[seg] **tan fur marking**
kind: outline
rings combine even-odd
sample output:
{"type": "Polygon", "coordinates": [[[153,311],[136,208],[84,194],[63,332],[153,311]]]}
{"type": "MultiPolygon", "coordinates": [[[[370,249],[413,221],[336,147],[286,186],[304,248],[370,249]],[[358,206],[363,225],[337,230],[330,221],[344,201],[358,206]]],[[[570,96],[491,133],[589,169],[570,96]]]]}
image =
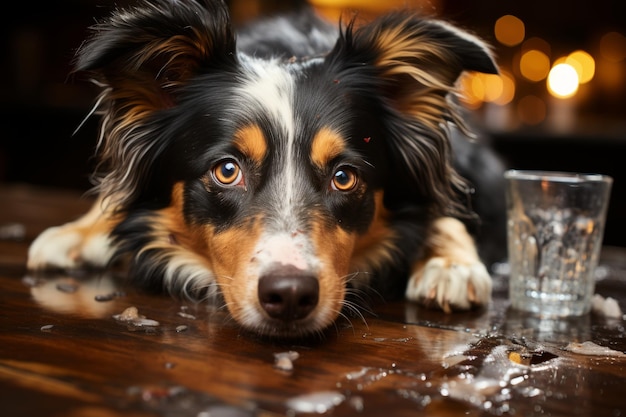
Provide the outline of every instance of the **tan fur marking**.
{"type": "MultiPolygon", "coordinates": [[[[160,211],[160,220],[158,224],[160,231],[164,235],[159,237],[159,246],[163,244],[170,246],[181,246],[199,255],[206,256],[207,251],[207,247],[201,227],[188,227],[184,221],[183,216],[183,196],[184,186],[182,181],[174,185],[171,196],[172,200],[170,206],[160,211]],[[171,237],[175,238],[175,243],[171,243],[171,237]]],[[[152,245],[147,245],[146,249],[152,248],[152,245]]]]}
{"type": "Polygon", "coordinates": [[[260,221],[252,220],[246,224],[229,228],[228,230],[216,233],[213,229],[207,233],[207,239],[208,249],[214,262],[214,272],[229,310],[235,319],[240,320],[245,303],[258,302],[255,291],[253,298],[245,291],[248,287],[247,283],[240,280],[247,280],[248,276],[246,269],[253,260],[254,255],[253,250],[262,232],[260,221]]]}
{"type": "Polygon", "coordinates": [[[154,250],[154,255],[167,268],[164,277],[164,285],[168,288],[175,287],[181,290],[181,295],[189,296],[194,298],[198,295],[196,291],[206,289],[213,285],[212,262],[205,238],[206,232],[204,227],[200,225],[188,225],[183,218],[184,193],[184,183],[178,182],[172,189],[170,206],[158,211],[157,216],[150,218],[150,242],[142,248],[140,252],[154,250]],[[185,269],[187,274],[186,278],[191,278],[191,273],[195,278],[182,281],[178,279],[177,272],[181,269],[185,269]]]}
{"type": "MultiPolygon", "coordinates": [[[[350,278],[350,256],[353,251],[356,237],[355,234],[346,232],[338,226],[334,226],[332,229],[324,228],[320,222],[316,222],[313,226],[311,236],[315,246],[318,256],[322,262],[322,268],[318,276],[320,291],[320,305],[324,303],[330,304],[330,308],[325,310],[334,314],[338,313],[342,307],[342,303],[345,297],[346,287],[346,283],[350,278]]],[[[326,317],[330,320],[334,320],[335,317],[326,317]]]]}
{"type": "MultiPolygon", "coordinates": [[[[82,235],[82,242],[86,242],[97,236],[104,235],[108,236],[113,229],[118,224],[119,219],[113,215],[111,208],[107,205],[106,200],[98,199],[87,213],[75,222],[73,227],[67,231],[82,235]]],[[[68,253],[69,258],[77,262],[82,260],[82,256],[83,245],[79,245],[70,249],[68,253]]]]}
{"type": "MultiPolygon", "coordinates": [[[[470,265],[479,262],[479,258],[472,238],[469,234],[464,224],[452,217],[443,217],[436,220],[431,227],[428,240],[426,241],[425,257],[417,262],[413,267],[413,271],[422,271],[417,275],[421,276],[428,261],[434,258],[438,258],[443,260],[443,267],[447,269],[453,268],[455,264],[461,264],[470,265]]],[[[437,299],[437,287],[433,286],[430,290],[426,298],[428,300],[433,300],[437,299]]],[[[447,314],[453,310],[446,299],[441,307],[447,314]]],[[[476,298],[474,294],[470,297],[476,298]]]]}
{"type": "Polygon", "coordinates": [[[152,228],[151,233],[152,241],[143,247],[141,251],[146,251],[154,249],[158,250],[161,256],[167,257],[176,256],[189,259],[194,261],[210,270],[211,261],[208,255],[207,246],[204,235],[204,229],[201,227],[189,227],[185,222],[183,216],[183,194],[184,186],[181,181],[173,186],[171,197],[172,199],[171,205],[166,208],[159,211],[159,217],[151,223],[152,228]]]}
{"type": "Polygon", "coordinates": [[[463,263],[469,264],[479,262],[479,257],[473,239],[469,234],[464,224],[452,217],[443,217],[436,220],[432,226],[427,245],[430,250],[430,257],[441,257],[463,263]]]}
{"type": "Polygon", "coordinates": [[[448,54],[444,46],[414,30],[408,31],[403,25],[381,33],[376,40],[378,48],[381,53],[377,65],[387,69],[387,75],[406,74],[425,85],[446,90],[450,89],[450,80],[453,76],[453,72],[443,76],[447,69],[446,67],[439,68],[432,65],[424,66],[430,70],[437,68],[437,72],[423,70],[416,62],[433,63],[436,59],[445,62],[449,61],[448,54]]]}
{"type": "Polygon", "coordinates": [[[343,152],[345,148],[345,143],[342,137],[336,132],[328,128],[323,128],[314,136],[311,148],[311,159],[314,164],[319,167],[324,167],[334,158],[343,152]]]}
{"type": "Polygon", "coordinates": [[[251,158],[260,165],[267,154],[267,143],[263,133],[258,125],[249,125],[236,132],[234,140],[235,146],[245,155],[251,158]]]}
{"type": "Polygon", "coordinates": [[[108,235],[119,222],[119,217],[114,214],[114,210],[108,204],[107,199],[98,199],[87,213],[75,223],[77,231],[83,234],[84,238],[88,239],[92,236],[103,234],[108,235]]]}
{"type": "Polygon", "coordinates": [[[350,257],[351,253],[353,252],[356,238],[355,234],[346,232],[338,226],[333,227],[333,229],[327,229],[316,223],[312,229],[312,239],[316,247],[316,251],[319,257],[324,261],[326,265],[332,265],[336,274],[342,276],[349,273],[350,257]]]}
{"type": "Polygon", "coordinates": [[[398,26],[382,33],[375,39],[381,55],[376,64],[384,70],[386,76],[394,78],[404,75],[414,80],[421,88],[414,86],[403,88],[399,88],[395,97],[395,105],[398,110],[418,118],[431,126],[435,131],[441,122],[441,114],[447,110],[446,94],[455,90],[455,73],[452,65],[447,64],[453,59],[451,54],[443,45],[416,29],[410,30],[403,26],[398,26]]]}

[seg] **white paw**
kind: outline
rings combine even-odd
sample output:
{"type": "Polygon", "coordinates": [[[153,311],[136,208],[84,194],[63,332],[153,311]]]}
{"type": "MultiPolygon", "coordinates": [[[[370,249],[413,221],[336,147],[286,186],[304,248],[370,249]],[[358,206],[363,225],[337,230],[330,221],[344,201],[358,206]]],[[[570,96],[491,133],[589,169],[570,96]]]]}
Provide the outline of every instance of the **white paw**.
{"type": "Polygon", "coordinates": [[[106,265],[113,256],[115,249],[108,234],[99,233],[93,234],[86,233],[84,229],[78,228],[70,223],[65,225],[49,228],[42,233],[34,240],[29,249],[28,253],[27,268],[33,270],[38,270],[46,268],[75,269],[86,265],[94,267],[101,267],[106,265]]]}
{"type": "Polygon", "coordinates": [[[446,258],[440,257],[430,258],[424,266],[416,270],[410,278],[405,294],[407,299],[429,305],[434,304],[449,313],[453,310],[466,310],[476,306],[480,306],[488,304],[491,298],[492,283],[491,278],[485,266],[479,261],[468,264],[456,263],[446,258]]]}

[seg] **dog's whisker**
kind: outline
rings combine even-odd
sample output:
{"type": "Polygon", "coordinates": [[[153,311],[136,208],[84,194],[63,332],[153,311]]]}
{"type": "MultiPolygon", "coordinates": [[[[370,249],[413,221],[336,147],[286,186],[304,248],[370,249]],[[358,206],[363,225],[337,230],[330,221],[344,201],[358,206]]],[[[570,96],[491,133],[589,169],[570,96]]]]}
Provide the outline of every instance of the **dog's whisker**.
{"type": "Polygon", "coordinates": [[[367,320],[365,317],[365,313],[371,316],[375,316],[371,310],[365,310],[359,306],[352,303],[346,300],[342,305],[342,310],[345,311],[345,314],[348,314],[353,317],[360,319],[363,323],[367,325],[367,320]]]}
{"type": "Polygon", "coordinates": [[[366,292],[362,290],[352,289],[348,289],[346,292],[346,299],[351,302],[356,306],[370,314],[374,315],[372,308],[373,303],[371,299],[370,291],[366,292]]]}
{"type": "Polygon", "coordinates": [[[354,317],[358,318],[367,326],[368,326],[367,321],[364,315],[361,310],[361,308],[353,303],[349,301],[344,301],[342,304],[343,310],[346,310],[347,313],[351,313],[354,317]]]}
{"type": "Polygon", "coordinates": [[[346,275],[342,278],[345,283],[349,283],[356,280],[361,275],[368,275],[372,273],[365,271],[355,271],[351,273],[346,275]]]}
{"type": "MultiPolygon", "coordinates": [[[[346,328],[348,328],[352,329],[353,334],[356,334],[356,330],[354,325],[350,317],[341,310],[338,313],[338,317],[342,318],[346,323],[346,328]]],[[[333,323],[336,331],[338,335],[339,334],[341,330],[339,328],[337,323],[333,323]]]]}

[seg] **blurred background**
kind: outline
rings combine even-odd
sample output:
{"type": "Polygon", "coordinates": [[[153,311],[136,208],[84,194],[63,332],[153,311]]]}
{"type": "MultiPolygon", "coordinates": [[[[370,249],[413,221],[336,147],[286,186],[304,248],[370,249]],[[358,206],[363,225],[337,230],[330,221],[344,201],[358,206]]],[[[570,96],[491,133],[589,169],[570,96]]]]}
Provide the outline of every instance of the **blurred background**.
{"type": "MultiPolygon", "coordinates": [[[[618,0],[573,0],[566,2],[531,0],[506,1],[494,0],[311,0],[319,13],[336,22],[342,13],[356,11],[367,18],[401,6],[451,21],[483,38],[492,45],[502,71],[499,76],[468,74],[461,80],[462,98],[478,131],[482,132],[510,168],[561,170],[610,174],[615,179],[605,236],[606,244],[626,247],[626,21],[618,0]]],[[[93,105],[97,90],[84,79],[70,75],[74,53],[88,33],[88,27],[109,13],[113,7],[131,4],[130,0],[51,0],[39,3],[15,3],[13,12],[5,17],[2,27],[2,55],[0,99],[2,125],[0,140],[0,184],[20,183],[85,190],[90,186],[88,178],[93,165],[92,156],[97,136],[97,118],[90,118],[77,130],[93,105]]],[[[235,23],[241,24],[257,16],[290,9],[297,1],[275,0],[229,0],[235,23]]]]}

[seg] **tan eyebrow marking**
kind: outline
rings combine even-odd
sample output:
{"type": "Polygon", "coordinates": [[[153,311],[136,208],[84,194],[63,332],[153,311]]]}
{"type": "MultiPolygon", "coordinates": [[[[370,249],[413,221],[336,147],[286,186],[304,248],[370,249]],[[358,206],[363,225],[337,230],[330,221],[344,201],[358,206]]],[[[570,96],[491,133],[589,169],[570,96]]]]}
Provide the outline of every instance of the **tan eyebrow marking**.
{"type": "Polygon", "coordinates": [[[325,166],[334,158],[343,152],[346,146],[345,142],[341,135],[329,128],[323,128],[314,136],[311,148],[311,159],[314,164],[320,168],[325,166]]]}
{"type": "Polygon", "coordinates": [[[249,125],[240,129],[235,133],[234,140],[234,144],[243,154],[257,162],[259,164],[261,164],[267,153],[267,148],[268,148],[266,139],[261,129],[258,125],[249,125]]]}

